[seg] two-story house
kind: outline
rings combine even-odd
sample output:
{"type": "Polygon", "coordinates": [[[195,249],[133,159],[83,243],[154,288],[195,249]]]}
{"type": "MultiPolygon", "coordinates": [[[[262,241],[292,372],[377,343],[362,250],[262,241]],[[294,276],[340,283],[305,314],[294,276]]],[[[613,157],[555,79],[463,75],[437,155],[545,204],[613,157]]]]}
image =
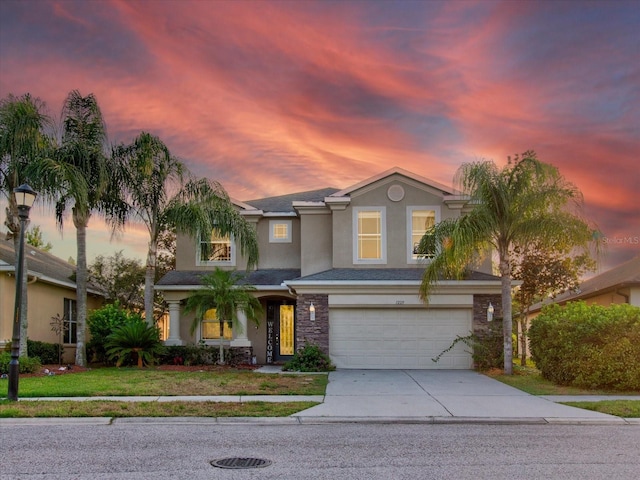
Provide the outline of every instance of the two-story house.
{"type": "MultiPolygon", "coordinates": [[[[306,340],[318,344],[339,368],[446,368],[467,369],[472,367],[472,358],[466,347],[460,343],[435,363],[431,360],[450,346],[455,339],[487,328],[487,307],[491,303],[499,317],[500,299],[500,281],[491,272],[490,259],[486,259],[463,280],[442,280],[426,305],[418,296],[426,258],[419,258],[414,249],[428,229],[435,223],[464,214],[466,201],[451,188],[399,168],[394,168],[343,190],[331,188],[235,203],[242,215],[257,228],[260,256],[258,267],[249,273],[247,281],[256,287],[255,294],[264,305],[265,317],[258,328],[241,320],[242,331],[224,333],[230,347],[245,348],[261,364],[287,361],[306,340]]],[[[246,263],[230,238],[221,238],[214,234],[198,240],[184,236],[178,236],[176,270],[168,273],[157,285],[169,303],[169,345],[201,342],[218,343],[219,330],[212,314],[192,336],[190,329],[193,317],[183,315],[182,304],[192,290],[200,288],[200,277],[216,266],[232,269],[246,269],[246,263]]]]}

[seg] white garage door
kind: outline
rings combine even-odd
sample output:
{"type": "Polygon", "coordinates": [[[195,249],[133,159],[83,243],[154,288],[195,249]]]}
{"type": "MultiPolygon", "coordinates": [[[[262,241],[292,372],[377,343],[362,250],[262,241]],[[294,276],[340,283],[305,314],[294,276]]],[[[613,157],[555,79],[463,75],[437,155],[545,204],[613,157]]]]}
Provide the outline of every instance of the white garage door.
{"type": "Polygon", "coordinates": [[[387,369],[468,369],[472,367],[472,359],[467,346],[460,342],[449,352],[443,355],[437,364],[431,360],[451,345],[456,336],[466,336],[470,334],[472,326],[470,309],[383,309],[335,308],[330,310],[330,328],[329,335],[331,359],[338,368],[387,369]]]}

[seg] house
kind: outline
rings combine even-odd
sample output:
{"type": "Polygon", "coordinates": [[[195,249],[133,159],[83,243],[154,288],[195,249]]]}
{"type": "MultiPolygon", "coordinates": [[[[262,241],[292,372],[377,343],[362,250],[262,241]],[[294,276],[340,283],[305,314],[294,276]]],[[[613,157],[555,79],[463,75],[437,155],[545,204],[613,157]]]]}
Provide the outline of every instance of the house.
{"type": "MultiPolygon", "coordinates": [[[[75,266],[55,256],[26,244],[24,252],[27,264],[28,286],[28,305],[27,309],[28,339],[60,344],[61,336],[54,331],[52,324],[53,317],[59,316],[64,318],[65,330],[62,334],[62,342],[64,346],[64,360],[72,363],[75,356],[76,332],[76,297],[75,266]]],[[[13,241],[1,240],[0,241],[0,349],[4,349],[13,336],[13,325],[15,306],[15,254],[13,241]]],[[[89,288],[87,301],[88,311],[101,306],[103,297],[95,288],[89,288]]]]}
{"type": "Polygon", "coordinates": [[[625,303],[640,307],[640,255],[609,270],[582,282],[576,290],[566,292],[550,300],[533,305],[530,310],[530,318],[535,317],[546,304],[555,303],[563,305],[568,302],[581,300],[589,304],[596,304],[604,306],[625,303]]]}
{"type": "MultiPolygon", "coordinates": [[[[331,188],[234,203],[240,212],[257,230],[260,254],[258,267],[249,273],[246,281],[256,287],[255,294],[264,306],[265,317],[258,328],[241,319],[242,331],[224,333],[229,347],[242,349],[260,364],[285,362],[307,341],[320,345],[338,368],[378,368],[401,369],[421,368],[468,369],[472,367],[471,354],[460,343],[435,364],[432,359],[451,345],[455,338],[485,329],[487,325],[487,308],[490,302],[500,314],[500,281],[491,272],[490,260],[486,259],[463,280],[440,281],[427,306],[418,296],[425,260],[415,254],[415,247],[433,223],[464,214],[466,201],[451,188],[399,168],[393,168],[343,190],[331,188]]],[[[179,235],[177,241],[176,269],[166,274],[155,287],[164,294],[169,306],[169,345],[203,342],[217,344],[219,329],[206,319],[194,335],[189,334],[193,317],[184,315],[183,302],[200,284],[200,278],[214,267],[243,270],[247,265],[230,238],[222,238],[214,232],[198,240],[179,235]]]]}

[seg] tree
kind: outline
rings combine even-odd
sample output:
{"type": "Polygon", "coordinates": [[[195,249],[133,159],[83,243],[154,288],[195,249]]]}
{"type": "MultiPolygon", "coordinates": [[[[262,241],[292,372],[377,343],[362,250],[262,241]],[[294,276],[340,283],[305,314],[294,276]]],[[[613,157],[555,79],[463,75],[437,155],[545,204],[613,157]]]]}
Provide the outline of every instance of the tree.
{"type": "Polygon", "coordinates": [[[98,255],[89,267],[89,277],[92,283],[101,287],[105,295],[106,303],[118,303],[123,309],[141,313],[144,308],[144,293],[145,269],[140,260],[126,258],[120,250],[111,256],[98,255]]]}
{"type": "Polygon", "coordinates": [[[155,275],[158,260],[157,255],[159,241],[162,235],[171,230],[196,236],[213,230],[214,226],[222,235],[231,234],[240,246],[242,253],[247,255],[249,265],[257,265],[258,251],[256,232],[235,209],[224,189],[217,182],[192,178],[182,162],[172,156],[168,148],[159,138],[143,131],[130,145],[122,145],[115,148],[113,156],[119,160],[130,208],[129,215],[140,221],[147,227],[150,239],[146,265],[145,288],[145,318],[150,324],[154,324],[153,306],[155,275]]]}
{"type": "Polygon", "coordinates": [[[515,290],[513,298],[519,312],[518,317],[521,365],[526,366],[527,346],[527,319],[530,307],[535,303],[548,298],[552,298],[565,291],[578,288],[580,277],[585,273],[595,269],[595,262],[588,253],[575,254],[562,244],[563,238],[546,247],[538,242],[530,243],[522,247],[516,247],[513,253],[512,278],[522,282],[515,290]]]}
{"type": "Polygon", "coordinates": [[[50,242],[45,243],[43,237],[42,232],[39,226],[35,225],[30,229],[25,232],[25,240],[27,244],[46,252],[50,252],[53,246],[50,242]]]}
{"type": "MultiPolygon", "coordinates": [[[[29,93],[19,97],[9,95],[0,101],[0,190],[7,199],[6,218],[4,222],[8,229],[7,239],[14,239],[14,251],[18,253],[20,225],[14,189],[29,180],[34,188],[33,179],[29,179],[26,173],[26,168],[29,164],[47,153],[51,143],[46,131],[51,125],[51,121],[46,112],[46,105],[38,98],[33,98],[29,93]]],[[[27,356],[27,308],[28,304],[27,291],[27,275],[25,275],[21,286],[22,292],[20,311],[20,356],[27,356]]],[[[26,256],[24,256],[24,265],[15,268],[26,268],[26,256]]]]}
{"type": "Polygon", "coordinates": [[[120,188],[116,181],[118,177],[110,160],[106,155],[106,128],[98,102],[93,94],[83,97],[78,90],[72,90],[64,102],[62,113],[62,135],[61,142],[51,158],[35,164],[30,168],[42,182],[41,188],[49,198],[55,202],[55,213],[59,227],[63,228],[64,212],[71,207],[73,223],[76,229],[77,253],[76,285],[77,299],[77,329],[76,364],[86,366],[86,333],[88,272],[86,253],[86,232],[91,215],[95,212],[102,213],[115,230],[124,223],[125,206],[120,197],[120,188]]]}
{"type": "Polygon", "coordinates": [[[185,313],[194,312],[195,316],[191,326],[191,333],[195,332],[196,328],[200,325],[208,311],[214,308],[220,327],[220,351],[219,355],[220,363],[224,363],[223,344],[224,323],[228,323],[234,331],[239,332],[241,327],[238,321],[238,312],[243,312],[247,319],[258,325],[262,309],[261,305],[258,299],[251,294],[256,288],[247,284],[237,285],[243,279],[238,272],[222,270],[217,267],[212,273],[202,277],[203,288],[195,291],[188,297],[185,307],[185,313]]]}
{"type": "Polygon", "coordinates": [[[420,290],[421,297],[427,302],[441,278],[462,278],[466,270],[478,256],[478,252],[495,251],[498,257],[503,317],[504,374],[512,374],[512,306],[511,291],[513,262],[511,256],[513,249],[536,241],[546,247],[562,237],[566,245],[580,247],[586,250],[593,239],[592,228],[581,218],[582,195],[575,185],[565,180],[556,167],[539,161],[533,151],[527,151],[500,170],[492,161],[480,161],[462,165],[456,174],[454,181],[468,198],[471,211],[461,217],[444,220],[428,231],[419,247],[419,252],[426,252],[428,236],[432,235],[439,249],[426,267],[420,290]]]}

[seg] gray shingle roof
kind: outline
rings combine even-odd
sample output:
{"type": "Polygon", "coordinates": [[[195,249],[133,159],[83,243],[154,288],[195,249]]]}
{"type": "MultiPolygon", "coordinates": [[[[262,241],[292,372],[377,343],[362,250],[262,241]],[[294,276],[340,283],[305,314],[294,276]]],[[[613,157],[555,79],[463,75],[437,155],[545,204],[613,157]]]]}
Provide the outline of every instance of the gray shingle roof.
{"type": "Polygon", "coordinates": [[[552,303],[562,303],[585,298],[614,289],[635,285],[640,285],[640,255],[632,259],[599,275],[593,277],[581,283],[577,291],[566,292],[551,300],[536,304],[531,307],[531,311],[539,310],[543,306],[552,303]]]}
{"type": "Polygon", "coordinates": [[[336,188],[325,188],[323,189],[296,193],[247,201],[245,203],[265,212],[295,212],[291,202],[297,201],[314,202],[324,201],[324,198],[338,191],[336,188]]]}
{"type": "MultiPolygon", "coordinates": [[[[424,268],[369,268],[365,269],[347,268],[336,268],[299,278],[295,280],[308,281],[421,281],[423,276],[424,268]]],[[[464,280],[499,280],[499,277],[481,272],[472,271],[464,280]]]]}
{"type": "MultiPolygon", "coordinates": [[[[283,281],[299,277],[301,272],[300,269],[263,269],[250,272],[239,284],[248,284],[256,286],[280,286],[283,281]]],[[[166,273],[156,284],[158,286],[194,286],[201,285],[201,278],[205,275],[211,273],[211,271],[177,271],[173,270],[166,273]]]]}
{"type": "MultiPolygon", "coordinates": [[[[25,245],[24,253],[26,258],[28,271],[48,277],[58,282],[75,285],[75,266],[53,255],[38,249],[29,245],[25,245]]],[[[13,241],[9,241],[2,239],[0,242],[0,264],[3,262],[12,267],[14,267],[16,261],[13,241]]]]}

